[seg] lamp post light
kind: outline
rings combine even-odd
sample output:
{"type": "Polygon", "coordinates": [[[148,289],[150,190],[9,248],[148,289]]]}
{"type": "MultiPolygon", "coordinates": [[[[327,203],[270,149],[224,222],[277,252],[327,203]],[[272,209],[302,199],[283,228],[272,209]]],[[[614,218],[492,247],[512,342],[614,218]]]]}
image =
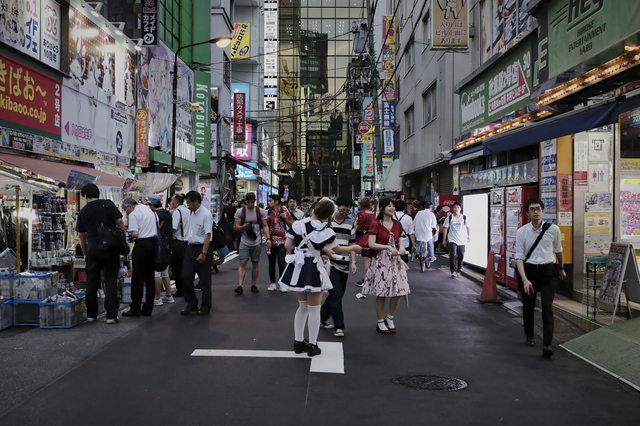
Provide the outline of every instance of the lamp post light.
{"type": "Polygon", "coordinates": [[[173,102],[172,130],[171,162],[170,167],[170,171],[173,172],[175,168],[176,135],[177,117],[177,88],[178,58],[179,52],[183,49],[205,44],[216,44],[218,47],[223,48],[230,44],[232,38],[228,37],[218,37],[209,40],[180,47],[175,53],[173,68],[172,89],[173,102]]]}

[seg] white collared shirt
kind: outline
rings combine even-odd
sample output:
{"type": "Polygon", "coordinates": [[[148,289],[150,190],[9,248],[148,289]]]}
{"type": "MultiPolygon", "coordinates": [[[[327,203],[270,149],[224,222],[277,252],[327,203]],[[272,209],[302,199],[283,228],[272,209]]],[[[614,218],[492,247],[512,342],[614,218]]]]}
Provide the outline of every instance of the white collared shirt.
{"type": "Polygon", "coordinates": [[[182,241],[188,241],[189,220],[190,222],[191,211],[183,205],[179,205],[172,213],[172,217],[173,235],[174,239],[182,241]]]}
{"type": "Polygon", "coordinates": [[[206,236],[206,234],[212,234],[213,217],[210,211],[201,205],[196,211],[191,212],[189,220],[187,239],[189,244],[203,244],[206,236]]]}
{"type": "Polygon", "coordinates": [[[415,235],[416,241],[420,241],[427,242],[432,240],[432,236],[433,228],[437,228],[437,221],[434,214],[429,210],[425,209],[419,211],[416,215],[414,219],[414,225],[415,235]]]}
{"type": "MultiPolygon", "coordinates": [[[[539,265],[553,263],[557,262],[555,253],[563,252],[561,242],[561,232],[557,225],[552,224],[545,233],[540,242],[529,258],[526,263],[539,265]]],[[[531,222],[518,229],[516,236],[516,259],[524,260],[528,252],[533,245],[538,236],[542,231],[542,225],[536,231],[531,222]]]]}
{"type": "Polygon", "coordinates": [[[146,238],[157,237],[157,218],[155,213],[149,207],[138,204],[129,215],[129,226],[128,230],[132,232],[137,232],[138,234],[137,238],[141,239],[146,238]]]}

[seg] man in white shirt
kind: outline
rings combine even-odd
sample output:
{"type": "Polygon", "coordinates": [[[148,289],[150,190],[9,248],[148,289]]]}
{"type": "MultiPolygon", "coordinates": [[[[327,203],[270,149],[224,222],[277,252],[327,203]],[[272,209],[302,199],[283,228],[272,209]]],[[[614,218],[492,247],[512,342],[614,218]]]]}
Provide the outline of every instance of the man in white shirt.
{"type": "Polygon", "coordinates": [[[461,269],[465,252],[465,247],[466,243],[470,242],[470,230],[467,224],[466,216],[462,214],[462,206],[459,202],[455,202],[452,207],[453,213],[446,218],[443,224],[444,229],[443,242],[443,246],[448,247],[449,251],[450,270],[452,278],[459,278],[461,274],[461,269]]]}
{"type": "Polygon", "coordinates": [[[423,244],[427,245],[428,266],[430,266],[432,262],[436,260],[434,252],[434,246],[433,237],[434,229],[437,229],[437,221],[432,211],[433,203],[427,201],[423,210],[418,211],[414,219],[415,236],[416,244],[416,250],[419,254],[423,244]]]}
{"type": "Polygon", "coordinates": [[[544,223],[542,219],[544,207],[543,202],[537,198],[531,198],[525,202],[525,209],[531,222],[519,228],[516,235],[516,253],[517,271],[519,275],[518,286],[522,293],[523,311],[523,321],[526,338],[525,345],[534,346],[534,316],[536,293],[540,291],[542,304],[543,336],[543,357],[550,358],[553,354],[552,345],[554,326],[554,320],[552,306],[558,279],[563,280],[567,277],[564,268],[561,240],[561,233],[557,225],[544,223]],[[540,235],[543,235],[538,244],[529,255],[531,249],[540,235]]]}
{"type": "Polygon", "coordinates": [[[210,244],[212,235],[213,217],[209,210],[202,206],[200,193],[196,191],[189,191],[185,196],[188,208],[191,212],[188,224],[187,241],[188,241],[183,262],[184,296],[187,307],[181,311],[182,316],[194,313],[201,315],[209,315],[212,305],[211,274],[213,251],[210,244]],[[195,293],[194,282],[196,272],[199,276],[202,293],[201,307],[198,311],[198,301],[195,293]]]}
{"type": "Polygon", "coordinates": [[[294,220],[300,220],[304,218],[304,214],[301,210],[297,208],[297,199],[293,196],[289,195],[289,198],[287,202],[287,207],[294,220]]]}
{"type": "Polygon", "coordinates": [[[183,265],[185,252],[188,244],[187,235],[189,227],[189,220],[191,212],[183,205],[184,201],[184,195],[176,194],[171,198],[170,207],[172,210],[172,216],[173,238],[171,248],[171,268],[174,278],[176,286],[176,292],[172,295],[175,297],[184,297],[184,288],[183,265]]]}
{"type": "Polygon", "coordinates": [[[401,242],[407,251],[407,254],[400,257],[408,264],[408,253],[412,250],[411,247],[415,247],[416,241],[414,227],[414,221],[411,216],[404,213],[406,206],[405,202],[402,200],[396,200],[394,204],[396,211],[394,214],[394,219],[400,222],[402,226],[401,242]]]}
{"type": "Polygon", "coordinates": [[[133,198],[124,198],[122,206],[128,216],[128,229],[132,237],[136,239],[132,254],[132,265],[131,302],[130,309],[122,314],[125,317],[151,316],[154,304],[155,286],[155,257],[158,245],[158,240],[156,215],[149,207],[138,204],[133,198]],[[141,309],[143,289],[146,284],[146,300],[141,309]]]}

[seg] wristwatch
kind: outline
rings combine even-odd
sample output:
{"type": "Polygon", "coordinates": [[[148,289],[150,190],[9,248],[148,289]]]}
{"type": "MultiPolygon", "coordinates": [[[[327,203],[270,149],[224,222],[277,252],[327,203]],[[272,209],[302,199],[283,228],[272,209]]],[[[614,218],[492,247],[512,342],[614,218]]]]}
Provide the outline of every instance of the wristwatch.
{"type": "Polygon", "coordinates": [[[564,270],[564,266],[563,266],[558,269],[563,270],[564,270]]]}
{"type": "Polygon", "coordinates": [[[201,254],[205,255],[208,253],[206,251],[202,251],[201,254]]]}

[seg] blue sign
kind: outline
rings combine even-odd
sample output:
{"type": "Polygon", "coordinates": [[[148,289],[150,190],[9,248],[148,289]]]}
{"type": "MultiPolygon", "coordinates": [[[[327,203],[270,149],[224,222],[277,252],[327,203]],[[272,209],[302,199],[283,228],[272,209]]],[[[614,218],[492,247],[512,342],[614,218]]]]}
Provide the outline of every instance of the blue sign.
{"type": "MultiPolygon", "coordinates": [[[[255,175],[252,169],[242,166],[238,165],[237,164],[235,173],[237,178],[237,179],[252,180],[257,180],[257,175],[255,175]]],[[[247,164],[252,167],[257,168],[257,163],[248,162],[245,164],[247,164]]]]}
{"type": "Polygon", "coordinates": [[[67,183],[66,188],[70,190],[81,190],[86,184],[91,183],[95,183],[96,177],[79,171],[71,170],[69,175],[67,179],[67,183]]]}
{"type": "Polygon", "coordinates": [[[630,111],[630,126],[635,126],[640,124],[640,109],[635,109],[630,111]]]}
{"type": "Polygon", "coordinates": [[[123,137],[121,131],[117,131],[116,138],[116,145],[117,151],[118,153],[122,153],[123,145],[123,137]]]}
{"type": "Polygon", "coordinates": [[[383,110],[382,115],[383,123],[383,127],[394,127],[395,119],[395,101],[383,101],[383,110]]]}

